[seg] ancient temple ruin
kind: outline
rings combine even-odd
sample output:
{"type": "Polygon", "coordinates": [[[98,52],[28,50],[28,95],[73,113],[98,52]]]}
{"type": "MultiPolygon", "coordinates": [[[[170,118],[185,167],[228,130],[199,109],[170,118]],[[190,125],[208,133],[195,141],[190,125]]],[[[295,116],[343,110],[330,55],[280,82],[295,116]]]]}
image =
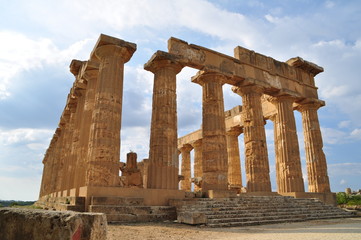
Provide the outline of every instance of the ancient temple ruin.
{"type": "MultiPolygon", "coordinates": [[[[286,196],[298,198],[317,198],[326,203],[333,204],[336,196],[331,194],[317,110],[326,104],[318,98],[314,77],[324,69],[299,57],[282,62],[241,47],[235,47],[235,57],[231,57],[200,46],[193,45],[175,38],[170,38],[168,42],[168,52],[157,51],[145,65],[144,69],[154,74],[152,113],[150,132],[149,159],[137,161],[136,153],[128,153],[127,163],[120,163],[120,140],[124,65],[129,61],[136,50],[136,44],[102,34],[87,61],[72,60],[69,70],[76,76],[57,128],[43,161],[44,168],[38,205],[47,208],[106,212],[107,205],[126,206],[139,205],[151,207],[160,206],[169,206],[172,201],[198,197],[214,199],[221,198],[236,198],[242,196],[286,196]],[[200,70],[190,81],[202,86],[203,97],[201,129],[178,139],[177,125],[176,76],[185,66],[200,70]],[[276,158],[277,192],[272,192],[269,171],[268,152],[264,125],[267,119],[273,120],[276,158]],[[302,112],[309,190],[305,192],[302,173],[294,110],[302,112]],[[242,96],[242,104],[226,112],[224,108],[222,88],[223,84],[230,84],[234,93],[242,96]],[[246,183],[242,183],[240,154],[237,137],[244,133],[246,183]],[[194,179],[191,178],[191,154],[194,150],[194,179]],[[194,189],[190,188],[192,180],[195,184],[194,189]],[[119,176],[120,168],[123,175],[119,176]]],[[[117,211],[108,215],[108,220],[115,216],[117,211]]],[[[158,207],[156,211],[166,211],[158,207]]]]}

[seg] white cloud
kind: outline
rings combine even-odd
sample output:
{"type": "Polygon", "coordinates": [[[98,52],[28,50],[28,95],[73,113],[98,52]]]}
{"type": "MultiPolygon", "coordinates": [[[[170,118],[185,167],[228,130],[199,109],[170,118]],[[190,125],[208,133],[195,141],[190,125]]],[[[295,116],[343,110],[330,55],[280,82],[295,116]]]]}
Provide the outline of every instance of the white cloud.
{"type": "Polygon", "coordinates": [[[353,175],[356,176],[360,176],[361,174],[361,163],[338,163],[334,164],[328,164],[328,171],[330,176],[343,176],[341,175],[349,176],[353,175]]]}
{"type": "MultiPolygon", "coordinates": [[[[5,130],[0,129],[0,143],[3,145],[11,145],[19,143],[24,143],[41,144],[49,142],[55,130],[43,129],[19,128],[21,129],[5,130]]],[[[29,148],[34,148],[35,146],[39,147],[39,145],[30,145],[29,148]]]]}
{"type": "Polygon", "coordinates": [[[122,129],[121,132],[122,136],[121,141],[121,155],[120,157],[122,162],[126,162],[126,154],[132,151],[137,153],[137,157],[138,157],[137,161],[140,161],[145,158],[148,158],[149,152],[149,147],[150,131],[149,127],[127,127],[129,128],[122,129]]]}
{"type": "Polygon", "coordinates": [[[351,122],[350,120],[345,120],[347,121],[343,121],[339,122],[338,127],[341,128],[348,128],[350,126],[351,122]]]}
{"type": "Polygon", "coordinates": [[[333,8],[335,5],[335,3],[331,1],[326,1],[325,3],[325,7],[328,8],[333,8]]]}
{"type": "Polygon", "coordinates": [[[32,39],[25,35],[17,32],[4,31],[0,31],[0,100],[7,98],[11,95],[9,88],[10,85],[14,86],[16,83],[14,79],[15,76],[23,71],[29,71],[29,70],[42,68],[46,65],[52,65],[59,64],[62,66],[67,66],[71,59],[80,54],[81,50],[83,50],[85,45],[91,40],[87,39],[74,43],[67,48],[61,50],[55,45],[51,39],[47,38],[36,38],[32,39]]]}
{"type": "Polygon", "coordinates": [[[343,179],[340,181],[340,185],[344,185],[347,184],[347,181],[343,179]]]}
{"type": "Polygon", "coordinates": [[[361,140],[361,129],[355,129],[351,132],[350,136],[352,139],[361,140]]]}

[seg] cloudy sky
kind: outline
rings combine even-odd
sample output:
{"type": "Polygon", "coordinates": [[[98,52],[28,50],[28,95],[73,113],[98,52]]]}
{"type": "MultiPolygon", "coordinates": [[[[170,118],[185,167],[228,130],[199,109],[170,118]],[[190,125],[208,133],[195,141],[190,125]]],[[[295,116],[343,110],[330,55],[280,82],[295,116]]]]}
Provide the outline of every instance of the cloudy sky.
{"type": "MultiPolygon", "coordinates": [[[[138,44],[137,50],[125,67],[121,157],[124,162],[126,152],[132,150],[138,153],[138,160],[148,157],[149,130],[151,111],[152,74],[142,69],[143,65],[157,49],[166,51],[168,39],[172,36],[233,56],[233,48],[239,45],[282,61],[298,56],[324,67],[325,71],[317,76],[316,84],[319,88],[319,97],[326,101],[327,106],[319,110],[319,114],[332,191],[342,191],[347,187],[361,189],[361,2],[357,0],[340,1],[304,0],[267,0],[262,1],[242,0],[79,0],[40,1],[0,0],[0,199],[36,200],[38,196],[42,171],[42,159],[51,137],[56,128],[74,77],[68,70],[71,59],[87,60],[100,32],[138,44]]],[[[190,78],[196,71],[185,67],[177,78],[179,136],[198,129],[201,123],[201,87],[190,82],[190,78]]],[[[276,189],[275,176],[272,122],[268,122],[266,126],[273,189],[276,189]]],[[[225,109],[242,104],[241,98],[230,91],[230,86],[224,85],[225,109]]],[[[299,113],[295,112],[297,123],[304,177],[307,185],[302,127],[299,113]]],[[[244,155],[242,151],[241,158],[244,167],[244,155]]],[[[241,151],[243,140],[240,136],[241,151]]]]}

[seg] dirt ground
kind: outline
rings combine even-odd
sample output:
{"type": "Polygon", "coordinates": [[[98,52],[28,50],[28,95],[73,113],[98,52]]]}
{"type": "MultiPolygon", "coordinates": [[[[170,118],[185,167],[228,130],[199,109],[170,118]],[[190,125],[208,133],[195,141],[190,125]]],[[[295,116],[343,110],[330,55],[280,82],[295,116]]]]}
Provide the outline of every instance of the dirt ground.
{"type": "Polygon", "coordinates": [[[197,226],[192,226],[170,222],[154,223],[140,223],[134,224],[108,225],[108,240],[129,239],[136,239],[185,240],[202,239],[206,240],[217,239],[221,240],[230,239],[254,240],[258,239],[265,240],[318,240],[322,239],[333,240],[361,240],[361,218],[349,218],[347,219],[321,220],[295,223],[289,223],[244,227],[222,228],[209,228],[197,226]]]}

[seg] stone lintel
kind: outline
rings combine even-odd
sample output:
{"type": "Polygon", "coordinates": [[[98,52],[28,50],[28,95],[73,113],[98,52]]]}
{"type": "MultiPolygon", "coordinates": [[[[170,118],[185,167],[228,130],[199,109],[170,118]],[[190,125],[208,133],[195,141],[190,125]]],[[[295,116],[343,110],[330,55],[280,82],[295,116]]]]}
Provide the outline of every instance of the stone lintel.
{"type": "Polygon", "coordinates": [[[180,57],[179,61],[186,66],[192,67],[200,70],[207,71],[217,72],[226,76],[226,83],[233,85],[238,84],[248,77],[264,81],[269,84],[266,91],[273,92],[283,89],[295,91],[308,97],[317,97],[317,89],[314,85],[314,81],[310,73],[300,68],[296,68],[291,66],[286,63],[278,61],[272,58],[262,55],[241,47],[235,48],[235,58],[217,52],[203,47],[191,44],[175,38],[168,39],[168,51],[180,57]]]}
{"type": "Polygon", "coordinates": [[[240,105],[238,105],[229,110],[225,111],[225,116],[226,118],[230,117],[233,117],[240,114],[242,111],[242,106],[240,105]]]}
{"type": "Polygon", "coordinates": [[[86,62],[78,60],[74,59],[73,59],[70,64],[69,69],[70,67],[70,72],[75,76],[77,76],[78,75],[80,70],[82,67],[82,65],[86,62]]]}
{"type": "Polygon", "coordinates": [[[305,60],[300,57],[294,57],[296,58],[292,58],[286,61],[287,64],[296,68],[299,68],[305,71],[310,73],[314,76],[315,76],[325,70],[321,67],[311,62],[305,60]]]}
{"type": "Polygon", "coordinates": [[[99,60],[95,53],[98,48],[102,46],[108,45],[112,45],[116,46],[123,47],[127,48],[131,54],[129,55],[131,55],[136,51],[137,45],[134,43],[129,42],[113,37],[103,34],[101,34],[98,39],[90,55],[90,60],[93,61],[99,61],[99,60]]]}
{"type": "Polygon", "coordinates": [[[158,70],[159,69],[168,65],[173,64],[178,65],[178,66],[181,70],[183,67],[183,65],[179,63],[178,59],[180,58],[176,55],[162,51],[159,51],[159,50],[155,53],[154,53],[148,62],[144,64],[144,68],[145,70],[153,72],[158,70]]]}

